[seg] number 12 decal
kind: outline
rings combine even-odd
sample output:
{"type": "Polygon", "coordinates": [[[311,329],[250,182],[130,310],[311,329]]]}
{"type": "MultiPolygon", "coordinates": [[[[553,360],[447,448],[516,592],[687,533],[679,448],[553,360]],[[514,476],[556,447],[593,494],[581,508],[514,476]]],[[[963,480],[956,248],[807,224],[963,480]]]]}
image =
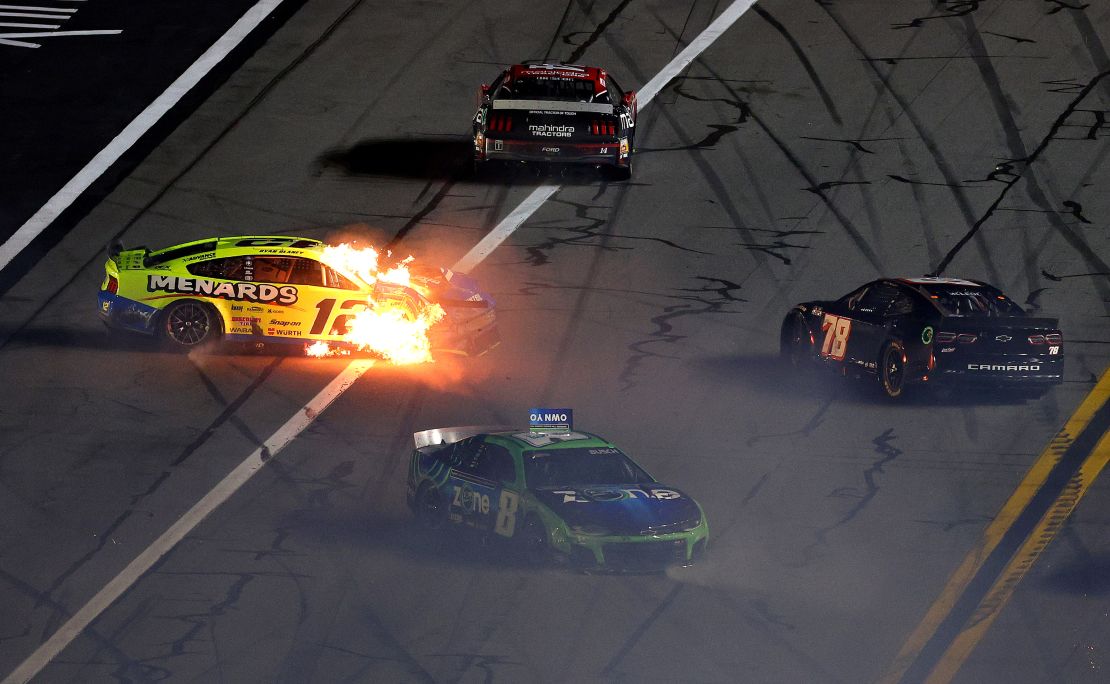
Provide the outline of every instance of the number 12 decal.
{"type": "Polygon", "coordinates": [[[848,340],[851,329],[851,319],[826,313],[822,323],[822,330],[826,332],[820,354],[825,357],[840,361],[844,359],[848,340]]]}

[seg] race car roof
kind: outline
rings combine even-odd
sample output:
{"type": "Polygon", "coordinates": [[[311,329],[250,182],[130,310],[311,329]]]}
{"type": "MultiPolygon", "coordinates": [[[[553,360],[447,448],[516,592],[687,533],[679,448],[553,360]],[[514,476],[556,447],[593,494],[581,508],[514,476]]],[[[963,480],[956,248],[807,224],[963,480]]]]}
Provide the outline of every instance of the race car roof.
{"type": "Polygon", "coordinates": [[[510,78],[514,80],[521,78],[551,78],[573,80],[591,80],[597,85],[600,81],[603,85],[605,73],[602,69],[595,67],[555,63],[527,63],[510,66],[510,78]]]}
{"type": "Polygon", "coordinates": [[[318,257],[324,246],[322,242],[308,238],[284,236],[226,236],[228,237],[208,238],[181,244],[150,252],[144,260],[144,265],[151,266],[209,252],[242,253],[261,252],[265,249],[267,254],[299,255],[309,251],[318,257]]]}
{"type": "Polygon", "coordinates": [[[981,287],[983,283],[964,279],[923,276],[914,278],[899,278],[901,282],[914,285],[948,285],[964,287],[981,287]]]}

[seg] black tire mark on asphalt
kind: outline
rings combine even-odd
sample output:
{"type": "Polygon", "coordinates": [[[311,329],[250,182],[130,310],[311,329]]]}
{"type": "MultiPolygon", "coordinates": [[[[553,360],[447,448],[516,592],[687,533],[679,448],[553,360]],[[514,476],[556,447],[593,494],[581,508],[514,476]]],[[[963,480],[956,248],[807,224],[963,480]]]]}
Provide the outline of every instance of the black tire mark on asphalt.
{"type": "Polygon", "coordinates": [[[47,597],[53,596],[66,581],[90,560],[94,557],[110,542],[115,531],[136,513],[145,512],[135,508],[145,499],[156,492],[169,479],[175,468],[183,463],[214,434],[217,429],[231,418],[238,410],[269,377],[282,361],[283,357],[277,357],[262,370],[262,371],[201,433],[177,455],[145,491],[132,496],[126,508],[105,528],[97,535],[98,541],[95,547],[82,555],[71,564],[49,584],[43,595],[47,597]]]}
{"type": "MultiPolygon", "coordinates": [[[[1046,134],[1032,152],[1028,152],[1020,136],[1008,102],[1001,90],[997,75],[989,59],[977,58],[976,62],[981,76],[986,84],[1003,127],[1011,152],[1022,166],[1007,179],[997,179],[1003,186],[997,197],[980,217],[974,222],[969,230],[949,251],[932,272],[937,275],[941,274],[965,245],[978,234],[981,227],[991,218],[1010,190],[1023,177],[1026,181],[1028,194],[1035,204],[1045,209],[1050,209],[1051,205],[1031,169],[1032,165],[1041,155],[1070,116],[1087,96],[1105,77],[1110,76],[1110,71],[1103,71],[1092,78],[1056,119],[1046,134]]],[[[1049,213],[1049,219],[1075,248],[1090,259],[1101,262],[1084,240],[1064,224],[1055,213],[1049,213]]],[[[972,43],[981,42],[973,23],[966,25],[969,39],[972,43]]]]}
{"type": "MultiPolygon", "coordinates": [[[[119,664],[115,674],[121,681],[125,681],[120,673],[136,671],[143,681],[161,681],[169,678],[172,673],[170,670],[131,658],[123,651],[114,645],[114,638],[101,634],[94,625],[90,625],[81,633],[96,644],[98,651],[105,651],[119,664]]],[[[59,619],[65,619],[72,616],[70,609],[54,600],[48,595],[0,567],[0,578],[24,595],[35,600],[35,605],[45,605],[53,610],[52,615],[59,619]]],[[[31,624],[29,619],[28,624],[22,632],[0,638],[0,643],[7,640],[24,638],[30,635],[31,624]]],[[[47,635],[43,634],[38,641],[45,641],[47,635]]],[[[5,616],[9,621],[11,616],[5,616]]],[[[45,627],[50,627],[50,621],[45,627]]]]}
{"type": "Polygon", "coordinates": [[[832,119],[838,126],[842,126],[843,122],[834,102],[829,94],[816,70],[802,48],[788,30],[767,10],[759,4],[752,6],[755,12],[776,30],[789,44],[817,90],[827,111],[832,119]]]}
{"type": "MultiPolygon", "coordinates": [[[[136,211],[135,215],[128,219],[120,229],[109,238],[108,244],[119,240],[142,218],[169,193],[171,189],[189,173],[274,90],[276,86],[319,48],[339,27],[364,0],[354,0],[325,30],[322,34],[268,81],[240,112],[177,173],[161,187],[155,195],[136,211]]],[[[82,264],[50,295],[43,302],[22,325],[17,327],[0,340],[0,350],[4,349],[15,335],[19,334],[64,292],[80,275],[100,258],[104,258],[100,247],[82,264]]]]}
{"type": "Polygon", "coordinates": [[[940,0],[934,4],[946,12],[944,13],[915,18],[905,23],[891,24],[891,28],[895,30],[910,28],[921,28],[924,21],[936,19],[944,19],[968,15],[980,8],[980,0],[940,0]]]}
{"type": "MultiPolygon", "coordinates": [[[[632,0],[622,0],[619,4],[598,24],[586,39],[573,50],[566,60],[566,63],[574,64],[583,56],[585,52],[605,31],[617,18],[632,0]]],[[[575,45],[569,38],[579,32],[563,34],[563,42],[568,45],[575,45]]],[[[579,5],[583,10],[584,14],[588,17],[590,8],[583,1],[579,0],[579,5]]]]}
{"type": "Polygon", "coordinates": [[[851,145],[856,149],[861,152],[869,154],[874,154],[873,150],[867,148],[861,143],[868,142],[888,141],[901,140],[905,140],[905,138],[898,137],[884,138],[869,138],[851,139],[829,138],[806,136],[799,136],[800,139],[830,142],[839,142],[851,145]]]}
{"type": "Polygon", "coordinates": [[[601,670],[602,678],[609,678],[617,674],[616,669],[621,663],[633,650],[646,633],[672,604],[687,585],[683,584],[676,584],[656,606],[642,622],[636,627],[601,670]]]}
{"type": "Polygon", "coordinates": [[[1037,43],[1036,40],[1015,36],[988,31],[982,31],[982,33],[1008,39],[1013,41],[1016,43],[1037,43]]]}
{"type": "Polygon", "coordinates": [[[543,61],[547,62],[551,60],[555,44],[559,37],[562,34],[571,10],[575,0],[567,0],[563,14],[552,36],[548,46],[544,53],[543,61]]]}
{"type": "Polygon", "coordinates": [[[1076,4],[1071,4],[1062,0],[1042,0],[1046,3],[1053,5],[1046,13],[1050,15],[1055,14],[1065,9],[1076,10],[1077,13],[1089,7],[1090,3],[1076,4]]]}
{"type": "MultiPolygon", "coordinates": [[[[856,36],[841,19],[833,7],[818,0],[813,1],[829,16],[840,31],[854,48],[864,59],[874,75],[873,83],[878,93],[886,92],[893,98],[912,125],[943,177],[945,182],[951,186],[953,196],[961,213],[968,225],[974,225],[976,218],[974,211],[962,188],[958,187],[959,183],[934,138],[913,109],[911,104],[894,88],[889,79],[881,70],[856,36]]],[[[998,282],[1001,278],[988,253],[984,252],[983,259],[991,281],[998,282]]]]}
{"type": "Polygon", "coordinates": [[[890,443],[895,439],[894,428],[889,428],[872,440],[874,451],[881,456],[863,471],[864,486],[862,491],[857,487],[839,487],[831,491],[828,496],[834,498],[852,498],[857,499],[856,503],[834,522],[816,531],[814,541],[804,550],[807,555],[817,547],[825,545],[827,537],[833,531],[849,523],[863,511],[880,491],[880,486],[877,481],[877,476],[885,473],[884,466],[900,457],[904,452],[890,443]]]}

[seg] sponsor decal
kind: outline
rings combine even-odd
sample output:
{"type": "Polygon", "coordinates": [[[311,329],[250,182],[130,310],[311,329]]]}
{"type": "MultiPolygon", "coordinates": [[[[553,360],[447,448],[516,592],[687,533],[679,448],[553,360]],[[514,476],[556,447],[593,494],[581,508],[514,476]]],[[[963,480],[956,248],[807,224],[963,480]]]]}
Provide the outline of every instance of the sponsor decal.
{"type": "Polygon", "coordinates": [[[552,494],[562,494],[564,503],[585,503],[593,501],[632,499],[644,499],[673,500],[683,498],[681,493],[674,490],[663,488],[657,488],[645,489],[633,487],[606,487],[602,488],[590,488],[579,491],[570,489],[562,490],[552,490],[552,494]]]}
{"type": "Polygon", "coordinates": [[[558,154],[561,148],[557,147],[542,147],[541,152],[553,154],[558,154]]]}
{"type": "Polygon", "coordinates": [[[184,262],[187,263],[203,260],[214,258],[216,256],[215,252],[209,252],[192,256],[184,258],[184,262]]]}
{"type": "Polygon", "coordinates": [[[531,434],[565,434],[570,432],[573,424],[573,414],[572,409],[566,408],[532,408],[529,413],[529,425],[531,434]]]}
{"type": "Polygon", "coordinates": [[[105,313],[109,313],[111,306],[111,300],[106,300],[101,303],[101,310],[105,313]]]}
{"type": "Polygon", "coordinates": [[[247,308],[248,313],[249,312],[256,313],[260,313],[264,310],[263,307],[259,306],[251,306],[247,308]]]}
{"type": "Polygon", "coordinates": [[[921,340],[923,344],[928,344],[932,342],[934,335],[934,329],[930,326],[925,326],[921,334],[921,340]]]}
{"type": "Polygon", "coordinates": [[[1058,355],[1059,353],[1060,347],[1058,346],[1049,346],[1049,354],[1052,355],[1058,355]]]}
{"type": "Polygon", "coordinates": [[[260,323],[260,319],[255,317],[239,316],[233,316],[231,320],[235,323],[240,323],[249,325],[253,323],[260,323]]]}
{"type": "Polygon", "coordinates": [[[1003,371],[1026,371],[1031,372],[1040,371],[1040,364],[1016,364],[1012,365],[1004,364],[968,364],[968,370],[1003,371]]]}
{"type": "MultiPolygon", "coordinates": [[[[175,276],[171,275],[149,275],[147,289],[151,292],[162,292],[200,295],[231,300],[267,303],[294,304],[298,298],[298,289],[293,286],[280,286],[262,283],[234,282],[226,282],[218,283],[207,279],[175,276]]],[[[253,307],[249,310],[263,311],[262,307],[253,307]]]]}
{"type": "Polygon", "coordinates": [[[999,342],[1005,343],[1011,341],[1013,338],[1009,335],[1003,334],[995,337],[994,339],[999,342]]]}
{"type": "Polygon", "coordinates": [[[231,308],[231,311],[236,312],[240,312],[244,310],[244,308],[242,305],[238,305],[232,304],[230,308],[231,308]]]}
{"type": "Polygon", "coordinates": [[[822,307],[817,306],[813,306],[811,314],[812,313],[813,316],[820,316],[824,313],[822,307]]]}
{"type": "Polygon", "coordinates": [[[628,156],[629,152],[629,146],[627,138],[621,138],[620,141],[619,153],[622,158],[628,156]]]}
{"type": "Polygon", "coordinates": [[[502,140],[495,139],[493,142],[494,151],[503,151],[504,144],[502,140]]]}
{"type": "Polygon", "coordinates": [[[300,335],[300,331],[285,329],[271,327],[267,329],[267,335],[272,336],[277,336],[296,337],[300,335]]]}
{"type": "Polygon", "coordinates": [[[575,130],[575,126],[565,125],[541,124],[529,124],[528,128],[532,135],[551,137],[571,137],[575,130]]]}
{"type": "Polygon", "coordinates": [[[301,321],[294,321],[286,320],[274,319],[269,321],[268,325],[272,326],[293,327],[300,327],[302,323],[301,321]]]}
{"type": "Polygon", "coordinates": [[[946,347],[940,349],[941,353],[953,352],[957,348],[953,347],[946,347]]]}

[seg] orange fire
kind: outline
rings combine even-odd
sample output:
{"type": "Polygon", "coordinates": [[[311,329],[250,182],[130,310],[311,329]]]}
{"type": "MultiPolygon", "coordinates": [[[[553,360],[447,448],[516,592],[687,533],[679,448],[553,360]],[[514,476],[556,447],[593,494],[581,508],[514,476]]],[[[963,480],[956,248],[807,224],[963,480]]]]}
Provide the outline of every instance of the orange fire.
{"type": "MultiPolygon", "coordinates": [[[[387,292],[379,296],[372,295],[367,298],[367,308],[347,315],[346,323],[347,331],[342,337],[342,341],[360,350],[373,352],[398,365],[422,363],[432,361],[429,329],[446,315],[443,308],[437,304],[424,301],[415,311],[410,298],[390,297],[387,292]]],[[[411,255],[380,271],[380,253],[372,247],[357,248],[347,243],[325,247],[323,261],[341,272],[352,274],[372,286],[378,283],[403,286],[427,295],[425,288],[413,283],[408,266],[414,259],[411,255]]],[[[305,348],[306,355],[314,357],[335,356],[350,353],[346,346],[337,348],[324,341],[317,341],[305,348]]],[[[387,251],[387,258],[393,256],[387,251]]]]}

